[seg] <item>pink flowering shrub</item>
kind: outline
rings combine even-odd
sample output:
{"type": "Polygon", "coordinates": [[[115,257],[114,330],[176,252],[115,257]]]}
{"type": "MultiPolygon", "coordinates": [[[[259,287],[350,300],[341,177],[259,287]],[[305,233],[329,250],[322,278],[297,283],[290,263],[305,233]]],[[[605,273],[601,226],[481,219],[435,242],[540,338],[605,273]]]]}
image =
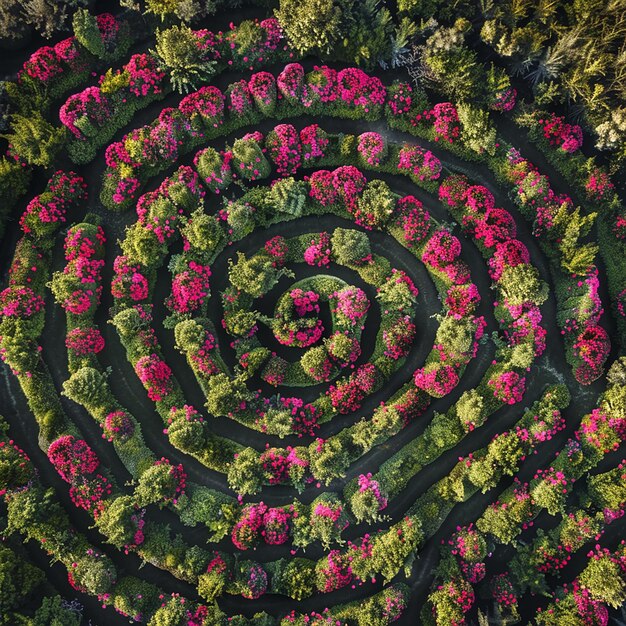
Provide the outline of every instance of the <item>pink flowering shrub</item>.
{"type": "Polygon", "coordinates": [[[166,301],[166,306],[176,313],[184,314],[193,312],[199,309],[203,304],[209,294],[209,278],[211,275],[210,267],[191,260],[186,263],[187,268],[175,274],[172,281],[172,294],[166,301]]]}
{"type": "Polygon", "coordinates": [[[361,323],[367,312],[370,306],[369,300],[364,291],[357,287],[348,286],[330,295],[331,310],[338,318],[343,325],[350,326],[354,326],[361,323]]]}
{"type": "MultiPolygon", "coordinates": [[[[334,173],[327,170],[316,170],[310,177],[308,181],[310,186],[309,196],[319,203],[323,207],[333,206],[339,199],[339,192],[335,184],[334,173]]],[[[365,182],[361,189],[365,187],[365,182]]]]}
{"type": "Polygon", "coordinates": [[[199,130],[211,130],[220,126],[224,123],[225,100],[224,96],[220,90],[213,86],[204,86],[181,99],[177,109],[199,130]]]}
{"type": "Polygon", "coordinates": [[[474,237],[487,248],[494,248],[498,243],[502,243],[515,238],[517,231],[515,221],[509,212],[500,208],[489,208],[483,216],[477,219],[473,220],[464,221],[464,224],[472,225],[470,227],[474,237]]]}
{"type": "Polygon", "coordinates": [[[440,363],[435,363],[419,369],[415,372],[414,381],[416,386],[435,398],[443,398],[455,388],[460,380],[456,370],[453,366],[440,363]]]}
{"type": "Polygon", "coordinates": [[[398,170],[408,172],[412,179],[422,181],[433,181],[438,179],[441,173],[442,167],[440,160],[430,151],[416,145],[406,145],[401,148],[398,157],[398,170]]]}
{"type": "Polygon", "coordinates": [[[373,117],[380,109],[384,103],[386,98],[386,89],[382,82],[376,77],[370,76],[363,71],[357,68],[346,68],[338,72],[337,77],[337,86],[339,98],[343,104],[353,108],[361,108],[364,114],[371,113],[373,117]]]}
{"type": "Polygon", "coordinates": [[[509,86],[508,88],[501,90],[497,95],[490,107],[492,110],[500,112],[509,112],[515,107],[517,95],[516,89],[509,86]]]}
{"type": "Polygon", "coordinates": [[[113,110],[105,94],[102,93],[98,87],[93,86],[87,88],[80,92],[69,97],[59,110],[59,118],[63,125],[67,127],[76,138],[81,139],[95,135],[111,118],[113,110]]]}
{"type": "Polygon", "coordinates": [[[139,359],[135,365],[135,370],[140,380],[146,389],[150,399],[156,402],[161,401],[163,397],[170,393],[172,389],[171,377],[172,373],[170,367],[157,355],[154,353],[148,356],[144,356],[139,359]]]}
{"type": "Polygon", "coordinates": [[[409,112],[413,103],[413,98],[412,94],[413,90],[410,84],[405,82],[392,85],[388,90],[387,107],[390,113],[395,117],[403,116],[409,112]]]}
{"type": "Polygon", "coordinates": [[[304,164],[310,164],[316,160],[324,157],[329,143],[328,134],[316,124],[312,124],[303,128],[300,132],[302,159],[304,164]]]}
{"type": "Polygon", "coordinates": [[[330,546],[331,542],[339,539],[342,532],[349,524],[348,520],[342,505],[339,501],[328,498],[312,504],[310,519],[311,532],[314,538],[320,540],[326,549],[330,546]]]}
{"type": "MultiPolygon", "coordinates": [[[[274,352],[266,364],[261,373],[261,379],[275,387],[282,385],[287,374],[288,364],[283,358],[276,356],[274,352]]],[[[313,339],[317,342],[318,338],[314,336],[311,339],[311,334],[302,331],[298,331],[295,337],[300,337],[304,348],[308,345],[307,340],[313,339]]],[[[292,343],[287,345],[297,345],[297,339],[294,339],[292,343]]]]}
{"type": "MultiPolygon", "coordinates": [[[[305,313],[300,314],[296,308],[296,317],[295,319],[285,312],[282,312],[278,317],[279,322],[274,324],[273,328],[276,339],[283,345],[304,348],[308,347],[317,343],[322,336],[324,329],[322,321],[315,316],[309,316],[305,313]]],[[[296,299],[299,301],[311,299],[306,297],[296,299]]],[[[319,307],[316,303],[317,312],[319,312],[319,307]]],[[[312,295],[320,298],[316,293],[312,295]]]]}
{"type": "Polygon", "coordinates": [[[500,401],[510,405],[516,404],[522,400],[525,391],[526,379],[513,371],[505,371],[488,381],[489,386],[493,391],[494,397],[500,401]]]}
{"type": "Polygon", "coordinates": [[[333,102],[338,98],[337,79],[337,70],[325,65],[323,66],[314,66],[314,70],[307,75],[307,90],[305,99],[305,103],[316,103],[325,104],[333,102]]]}
{"type": "Polygon", "coordinates": [[[308,88],[305,84],[305,75],[304,68],[298,63],[290,63],[281,71],[276,80],[279,93],[279,98],[284,98],[290,105],[298,105],[303,104],[308,92],[308,88]]]}
{"type": "Polygon", "coordinates": [[[156,59],[151,55],[143,53],[132,55],[124,70],[129,73],[129,89],[132,94],[138,97],[144,97],[162,93],[165,85],[165,72],[159,69],[156,59]]]}
{"type": "Polygon", "coordinates": [[[422,256],[422,260],[429,265],[435,268],[440,269],[453,262],[460,256],[461,250],[461,246],[460,242],[456,236],[452,235],[449,231],[441,229],[434,232],[428,241],[422,256]]]}
{"type": "Polygon", "coordinates": [[[280,124],[267,134],[265,144],[267,153],[271,160],[275,164],[277,174],[281,176],[288,176],[295,173],[301,165],[302,155],[302,149],[299,134],[293,125],[289,124],[280,124]]]}
{"type": "Polygon", "coordinates": [[[609,337],[605,329],[598,325],[588,325],[578,336],[573,346],[574,357],[582,362],[575,368],[574,373],[578,382],[582,384],[589,384],[601,376],[603,372],[603,368],[610,352],[611,346],[609,337]]]}
{"type": "Polygon", "coordinates": [[[227,109],[232,117],[251,118],[254,114],[254,106],[247,81],[242,79],[229,85],[226,91],[226,95],[227,109]]]}
{"type": "Polygon", "coordinates": [[[505,268],[510,267],[516,267],[517,265],[530,263],[530,256],[527,248],[522,242],[516,239],[509,240],[496,244],[494,253],[489,260],[489,268],[490,275],[495,282],[499,280],[505,268]]]}
{"type": "Polygon", "coordinates": [[[579,431],[581,438],[587,443],[601,452],[605,454],[618,449],[622,442],[626,440],[626,417],[609,417],[606,412],[597,408],[592,411],[583,417],[579,431]]]}
{"type": "Polygon", "coordinates": [[[320,267],[326,267],[330,265],[331,245],[330,234],[323,232],[314,237],[311,241],[310,245],[304,250],[304,260],[308,265],[320,267]]]}
{"type": "Polygon", "coordinates": [[[240,581],[242,597],[250,600],[254,600],[259,598],[266,592],[268,584],[268,577],[266,572],[261,564],[249,561],[245,561],[239,564],[242,580],[240,581]]]}
{"type": "Polygon", "coordinates": [[[109,441],[124,441],[129,439],[134,433],[135,427],[130,415],[125,410],[117,410],[107,414],[103,426],[103,437],[109,441]]]}
{"type": "Polygon", "coordinates": [[[114,276],[111,283],[111,291],[114,298],[119,299],[129,298],[133,302],[139,302],[148,298],[149,288],[149,284],[147,279],[144,274],[140,272],[140,266],[129,265],[127,257],[122,255],[117,257],[114,263],[114,276]]]}
{"type": "Polygon", "coordinates": [[[615,187],[611,180],[607,171],[599,167],[594,167],[589,173],[585,185],[585,190],[588,198],[592,200],[603,200],[614,191],[615,187]]]}
{"type": "Polygon", "coordinates": [[[556,116],[553,112],[550,116],[543,119],[539,119],[538,122],[542,127],[544,137],[548,140],[550,144],[567,153],[572,153],[577,151],[582,145],[583,141],[582,128],[578,125],[571,125],[565,122],[563,116],[556,116]]]}
{"type": "Polygon", "coordinates": [[[366,474],[359,474],[357,481],[358,489],[351,499],[352,508],[359,522],[365,519],[357,514],[356,508],[364,512],[367,510],[369,514],[367,518],[370,521],[375,521],[378,517],[378,513],[386,508],[388,503],[388,499],[386,495],[382,493],[379,482],[373,479],[370,471],[366,474]]]}
{"type": "Polygon", "coordinates": [[[383,340],[385,347],[384,355],[393,360],[397,360],[403,358],[408,355],[415,338],[416,332],[416,326],[411,320],[410,316],[406,315],[396,319],[394,323],[387,329],[383,331],[383,340]]]}
{"type": "Polygon", "coordinates": [[[495,208],[495,199],[491,191],[487,188],[481,185],[473,185],[466,188],[464,198],[466,207],[470,212],[481,216],[486,214],[495,208]]]}
{"type": "Polygon", "coordinates": [[[74,482],[69,491],[70,499],[74,505],[87,511],[96,519],[100,516],[105,507],[104,499],[112,494],[112,486],[108,479],[100,474],[97,474],[92,477],[79,476],[74,482]]]}
{"type": "MultiPolygon", "coordinates": [[[[316,567],[316,571],[318,582],[318,588],[324,593],[329,593],[345,587],[351,583],[353,578],[349,560],[340,550],[331,550],[323,561],[320,561],[316,567]]],[[[337,623],[333,620],[328,622],[329,626],[333,626],[337,623]]]]}
{"type": "Polygon", "coordinates": [[[352,374],[348,378],[338,382],[336,385],[331,385],[327,393],[330,398],[332,406],[341,414],[346,414],[351,413],[359,409],[364,398],[371,394],[376,386],[378,377],[375,366],[371,363],[367,363],[362,365],[352,374]]]}
{"type": "Polygon", "coordinates": [[[458,208],[467,202],[466,197],[469,187],[469,182],[466,176],[462,174],[453,174],[446,177],[439,186],[438,195],[440,201],[451,208],[458,208]]]}
{"type": "Polygon", "coordinates": [[[59,170],[51,177],[44,192],[31,200],[20,219],[20,226],[23,232],[39,239],[54,234],[66,220],[66,213],[72,207],[86,200],[86,185],[82,177],[73,172],[66,172],[59,170]]]}
{"type": "Polygon", "coordinates": [[[284,508],[274,507],[268,509],[263,516],[263,528],[261,534],[267,544],[272,545],[280,545],[286,543],[289,538],[289,523],[290,515],[284,508]]]}
{"type": "Polygon", "coordinates": [[[29,77],[45,84],[51,83],[54,78],[64,73],[64,70],[61,61],[54,48],[47,46],[42,46],[37,49],[24,64],[18,76],[21,78],[24,73],[29,77]]]}
{"type": "Polygon", "coordinates": [[[337,191],[339,199],[343,202],[346,208],[349,212],[354,214],[358,209],[358,199],[359,195],[365,188],[367,182],[365,177],[355,166],[341,166],[333,171],[332,176],[333,185],[337,191]]]}
{"type": "Polygon", "coordinates": [[[12,317],[24,319],[28,319],[44,309],[45,303],[43,297],[35,293],[31,288],[23,286],[11,286],[4,289],[0,294],[0,316],[5,317],[12,317]]]}
{"type": "Polygon", "coordinates": [[[411,248],[417,246],[427,235],[430,229],[430,215],[421,202],[413,196],[405,196],[398,200],[396,207],[397,218],[395,223],[402,229],[404,237],[404,242],[411,248]]]}
{"type": "Polygon", "coordinates": [[[460,135],[460,126],[457,109],[452,103],[446,102],[435,104],[431,110],[427,110],[416,116],[416,122],[420,122],[422,118],[427,121],[432,120],[435,134],[435,141],[442,140],[449,143],[453,143],[460,135]]]}
{"type": "Polygon", "coordinates": [[[260,112],[269,117],[274,113],[276,107],[277,97],[277,85],[274,75],[266,71],[262,71],[251,75],[248,85],[249,90],[256,105],[260,112]]]}
{"type": "Polygon", "coordinates": [[[81,439],[77,440],[71,435],[63,435],[51,443],[48,449],[48,457],[50,461],[63,480],[67,482],[71,482],[76,478],[84,475],[93,473],[99,467],[100,463],[95,453],[87,443],[87,442],[81,439]]]}
{"type": "Polygon", "coordinates": [[[309,403],[305,404],[302,399],[281,397],[281,402],[283,407],[291,412],[292,420],[291,424],[293,432],[299,437],[308,436],[313,436],[320,426],[318,422],[321,416],[320,410],[314,405],[309,403]]]}
{"type": "Polygon", "coordinates": [[[105,342],[98,328],[92,327],[83,328],[78,326],[67,334],[65,343],[68,350],[72,350],[77,356],[84,356],[88,354],[96,354],[100,352],[104,349],[105,342]]]}
{"type": "Polygon", "coordinates": [[[267,510],[266,504],[261,503],[257,504],[247,505],[243,510],[237,522],[233,527],[231,534],[231,539],[233,543],[238,550],[246,550],[256,546],[260,541],[263,522],[263,517],[267,510]]]}
{"type": "Polygon", "coordinates": [[[140,186],[139,180],[134,177],[124,178],[120,179],[111,198],[115,204],[122,204],[130,200],[132,200],[136,197],[136,193],[140,186]]]}
{"type": "Polygon", "coordinates": [[[269,255],[272,260],[273,267],[279,268],[283,267],[286,261],[288,251],[288,247],[285,238],[279,235],[278,235],[266,241],[264,248],[265,252],[269,255]]]}
{"type": "Polygon", "coordinates": [[[357,142],[357,150],[359,158],[366,164],[373,167],[379,166],[386,158],[388,150],[387,142],[383,136],[375,132],[366,132],[359,135],[357,142]]]}
{"type": "Polygon", "coordinates": [[[270,485],[285,483],[290,479],[295,482],[294,478],[302,474],[308,466],[308,461],[300,457],[296,448],[287,445],[286,449],[269,448],[262,453],[259,459],[261,466],[269,481],[270,485]]]}
{"type": "Polygon", "coordinates": [[[445,304],[448,309],[448,314],[458,319],[471,315],[476,309],[481,299],[478,289],[474,283],[469,283],[462,285],[454,285],[449,288],[445,300],[445,304]]]}

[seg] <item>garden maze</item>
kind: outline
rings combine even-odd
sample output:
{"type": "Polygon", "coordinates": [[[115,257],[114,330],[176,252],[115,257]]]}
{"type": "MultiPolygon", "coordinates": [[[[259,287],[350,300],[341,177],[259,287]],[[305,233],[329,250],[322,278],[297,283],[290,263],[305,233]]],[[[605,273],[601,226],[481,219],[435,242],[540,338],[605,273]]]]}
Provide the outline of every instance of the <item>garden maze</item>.
{"type": "Polygon", "coordinates": [[[484,110],[451,99],[399,68],[384,71],[302,55],[274,15],[258,8],[223,29],[162,23],[142,34],[127,13],[74,18],[75,36],[36,50],[24,63],[9,95],[23,107],[46,92],[37,145],[26,151],[23,130],[10,136],[2,170],[7,217],[2,248],[3,281],[0,302],[1,403],[0,508],[7,576],[30,581],[2,600],[3,624],[266,625],[506,624],[603,625],[618,617],[626,596],[626,546],[624,542],[626,403],[626,214],[606,168],[583,152],[583,132],[549,108],[518,96],[506,72],[484,63],[484,110]],[[189,43],[202,63],[175,64],[168,52],[174,41],[189,43]],[[31,612],[20,607],[20,594],[34,599],[31,612]]]}

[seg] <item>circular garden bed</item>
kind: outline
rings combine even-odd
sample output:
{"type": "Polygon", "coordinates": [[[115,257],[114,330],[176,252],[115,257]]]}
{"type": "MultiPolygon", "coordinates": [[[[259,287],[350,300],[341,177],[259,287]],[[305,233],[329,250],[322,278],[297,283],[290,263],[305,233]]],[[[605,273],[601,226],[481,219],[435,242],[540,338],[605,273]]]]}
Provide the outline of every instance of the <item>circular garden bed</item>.
{"type": "Polygon", "coordinates": [[[492,617],[504,624],[607,624],[626,599],[624,447],[626,436],[626,214],[611,176],[623,167],[617,155],[596,157],[587,130],[563,115],[543,78],[533,91],[476,51],[476,24],[449,8],[433,9],[434,23],[408,2],[360,9],[307,0],[304,9],[282,0],[274,13],[259,6],[230,13],[220,7],[212,27],[205,8],[147,1],[146,10],[75,11],[72,36],[19,57],[21,69],[5,87],[10,116],[0,176],[4,199],[0,317],[1,388],[0,472],[3,572],[7,583],[0,594],[3,623],[65,624],[290,625],[482,624],[492,617]],[[354,51],[347,43],[371,33],[393,34],[394,51],[375,52],[373,40],[354,51]],[[334,19],[354,24],[343,44],[333,33],[334,19]],[[302,29],[321,33],[314,43],[302,29]]]}

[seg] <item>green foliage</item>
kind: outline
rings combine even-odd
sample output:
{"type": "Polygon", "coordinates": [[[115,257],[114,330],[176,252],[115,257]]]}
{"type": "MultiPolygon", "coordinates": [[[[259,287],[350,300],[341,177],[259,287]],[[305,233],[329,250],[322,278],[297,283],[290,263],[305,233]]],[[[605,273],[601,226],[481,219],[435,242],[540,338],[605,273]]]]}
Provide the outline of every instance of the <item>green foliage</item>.
{"type": "Polygon", "coordinates": [[[327,485],[334,479],[344,475],[350,461],[346,448],[338,438],[334,437],[327,440],[322,447],[321,451],[315,452],[316,443],[312,444],[313,448],[311,455],[311,470],[316,479],[327,485]]]}
{"type": "Polygon", "coordinates": [[[303,181],[297,181],[292,177],[287,177],[276,181],[273,185],[270,192],[269,197],[277,211],[288,214],[295,217],[301,216],[306,204],[308,192],[306,183],[303,181]]]}
{"type": "Polygon", "coordinates": [[[143,507],[155,503],[162,507],[166,500],[172,497],[175,492],[177,485],[176,477],[172,472],[172,467],[167,464],[163,463],[153,465],[142,474],[135,490],[136,502],[138,506],[143,507]]]}
{"type": "Polygon", "coordinates": [[[11,625],[10,612],[19,608],[25,604],[33,592],[44,580],[43,572],[18,556],[14,551],[7,547],[0,545],[0,624],[11,625]]]}
{"type": "Polygon", "coordinates": [[[71,608],[66,606],[63,600],[59,595],[44,598],[42,604],[36,612],[31,626],[80,626],[81,620],[81,611],[72,606],[71,608]]]}
{"type": "Polygon", "coordinates": [[[372,573],[380,572],[385,581],[390,581],[398,574],[400,570],[412,563],[412,557],[424,538],[419,522],[414,517],[406,517],[393,526],[395,532],[382,532],[374,537],[372,543],[372,554],[368,565],[372,573]]]}
{"type": "Polygon", "coordinates": [[[293,47],[302,55],[314,52],[318,52],[326,54],[330,53],[336,42],[342,38],[345,31],[343,26],[345,18],[342,8],[335,0],[280,0],[279,7],[275,14],[293,47]]]}
{"type": "Polygon", "coordinates": [[[228,225],[232,231],[232,238],[235,240],[241,239],[252,233],[256,226],[255,209],[249,202],[240,199],[228,204],[227,213],[227,221],[228,225]]]}
{"type": "Polygon", "coordinates": [[[128,544],[132,544],[137,527],[136,521],[133,519],[140,513],[138,508],[133,500],[130,496],[122,496],[113,500],[110,505],[106,507],[96,521],[96,525],[100,532],[107,537],[107,542],[119,549],[128,544]]]}
{"type": "Polygon", "coordinates": [[[374,179],[367,183],[361,195],[358,199],[358,210],[361,215],[367,216],[366,223],[371,224],[376,228],[382,228],[389,220],[395,209],[395,198],[391,190],[386,182],[379,179],[374,179]]]}
{"type": "Polygon", "coordinates": [[[1,135],[6,138],[13,150],[29,164],[47,167],[51,166],[55,158],[62,148],[67,138],[67,129],[63,126],[55,127],[44,119],[40,112],[34,112],[27,116],[15,114],[11,119],[11,134],[1,135]]]}
{"type": "Polygon", "coordinates": [[[274,572],[272,578],[272,591],[298,601],[310,596],[315,590],[315,567],[310,560],[301,558],[284,558],[276,561],[274,572]]]}
{"type": "Polygon", "coordinates": [[[224,416],[237,411],[241,404],[245,402],[251,398],[251,394],[243,381],[238,377],[233,378],[223,373],[219,373],[209,379],[206,407],[211,414],[218,416],[224,416]]]}
{"type": "Polygon", "coordinates": [[[314,346],[306,351],[300,358],[300,365],[305,373],[315,380],[323,380],[326,369],[326,363],[328,359],[328,349],[324,346],[314,346]]]}
{"type": "Polygon", "coordinates": [[[145,12],[158,16],[163,21],[167,18],[177,16],[178,9],[180,2],[179,0],[146,0],[145,12]]]}
{"type": "Polygon", "coordinates": [[[115,567],[109,558],[104,555],[94,556],[88,554],[78,558],[74,561],[75,565],[72,570],[72,576],[78,585],[85,588],[87,592],[92,595],[103,595],[109,592],[115,583],[115,567]]]}
{"type": "Polygon", "coordinates": [[[426,41],[423,59],[430,77],[440,91],[455,101],[471,101],[476,96],[479,74],[479,66],[476,53],[465,46],[463,31],[456,27],[451,28],[441,27],[426,41]]]}
{"type": "Polygon", "coordinates": [[[602,555],[597,558],[595,554],[588,562],[587,566],[581,573],[579,577],[579,581],[582,587],[588,590],[594,599],[605,603],[614,608],[620,607],[626,600],[626,584],[623,578],[623,572],[620,567],[619,563],[615,560],[611,559],[609,555],[602,555]]]}
{"type": "Polygon", "coordinates": [[[353,229],[336,228],[333,233],[331,240],[332,248],[333,253],[340,264],[347,265],[359,264],[365,258],[371,254],[370,243],[367,234],[353,229]]]}
{"type": "Polygon", "coordinates": [[[457,107],[458,115],[462,130],[462,139],[466,146],[479,154],[486,153],[492,156],[495,152],[496,136],[496,129],[490,119],[489,112],[485,110],[471,105],[467,103],[460,103],[457,107]]]}
{"type": "Polygon", "coordinates": [[[131,260],[147,267],[153,267],[161,263],[162,259],[167,251],[166,243],[161,243],[154,231],[143,227],[140,223],[136,222],[126,230],[126,236],[121,245],[122,251],[131,260]]]}
{"type": "Polygon", "coordinates": [[[623,479],[624,471],[624,467],[616,467],[608,472],[592,476],[588,480],[588,493],[593,503],[599,510],[603,510],[607,509],[615,511],[619,510],[624,502],[626,502],[626,483],[623,479]]]}
{"type": "Polygon", "coordinates": [[[252,448],[246,448],[239,452],[236,458],[229,467],[227,477],[229,486],[239,494],[244,495],[257,493],[260,489],[263,483],[263,476],[260,468],[259,457],[258,453],[252,448]]]}
{"type": "Polygon", "coordinates": [[[486,418],[484,402],[483,396],[475,388],[464,392],[460,397],[456,404],[456,414],[464,430],[467,432],[472,428],[479,427],[483,424],[486,418]]]}
{"type": "Polygon", "coordinates": [[[207,147],[198,153],[197,164],[197,169],[199,174],[209,189],[214,192],[218,190],[226,189],[232,182],[232,172],[229,164],[227,167],[224,163],[224,158],[218,151],[211,147],[207,147]]]}
{"type": "Polygon", "coordinates": [[[88,9],[79,8],[73,16],[72,23],[75,36],[78,42],[92,54],[102,60],[105,56],[105,48],[102,36],[98,28],[95,15],[91,14],[88,9]]]}
{"type": "Polygon", "coordinates": [[[30,168],[24,167],[19,163],[2,156],[0,160],[0,195],[3,199],[3,207],[0,207],[0,237],[4,230],[5,221],[4,218],[8,212],[14,205],[18,198],[26,193],[31,176],[31,172],[30,168]]]}
{"type": "Polygon", "coordinates": [[[105,374],[95,368],[87,367],[83,367],[72,374],[63,384],[63,395],[82,405],[93,408],[97,408],[111,402],[111,394],[107,382],[105,374]]]}
{"type": "Polygon", "coordinates": [[[445,450],[456,444],[460,437],[461,433],[458,419],[450,417],[446,414],[435,413],[430,424],[426,429],[425,434],[430,444],[440,449],[445,450]]]}
{"type": "Polygon", "coordinates": [[[388,280],[379,289],[376,298],[380,301],[381,307],[394,311],[410,311],[416,302],[416,297],[411,291],[406,283],[402,281],[388,280]]]}
{"type": "Polygon", "coordinates": [[[224,241],[225,237],[224,231],[216,217],[212,215],[206,214],[203,210],[199,208],[191,214],[189,222],[183,227],[181,231],[184,236],[194,248],[212,254],[216,252],[224,241]]]}
{"type": "Polygon", "coordinates": [[[385,62],[390,59],[391,55],[393,39],[393,20],[390,12],[386,7],[382,7],[374,0],[361,0],[351,2],[348,26],[346,35],[343,41],[342,57],[351,63],[355,63],[369,69],[374,68],[379,61],[385,62]]]}
{"type": "Polygon", "coordinates": [[[203,84],[208,83],[215,73],[216,62],[208,57],[210,48],[199,45],[198,37],[188,26],[180,25],[164,30],[157,29],[155,50],[152,52],[158,60],[160,68],[167,72],[174,87],[179,93],[185,93],[192,89],[197,89],[203,84]]]}
{"type": "Polygon", "coordinates": [[[498,284],[503,294],[507,299],[510,305],[516,306],[528,301],[538,305],[544,304],[548,297],[548,285],[540,279],[538,271],[534,266],[526,264],[521,264],[514,267],[506,267],[503,272],[498,284]]]}
{"type": "MultiPolygon", "coordinates": [[[[381,515],[379,510],[380,504],[379,500],[371,489],[361,490],[357,489],[350,499],[350,508],[358,523],[365,521],[371,523],[381,519],[381,515]]],[[[386,494],[381,491],[382,498],[386,498],[386,494]]]]}
{"type": "Polygon", "coordinates": [[[234,171],[245,180],[254,180],[268,177],[271,171],[271,166],[258,143],[253,139],[245,139],[241,138],[236,140],[233,144],[232,149],[233,158],[232,165],[234,171]]]}
{"type": "Polygon", "coordinates": [[[233,286],[255,298],[257,298],[267,293],[278,281],[282,275],[293,275],[289,270],[275,268],[270,258],[260,254],[256,254],[248,260],[243,253],[238,252],[238,259],[236,264],[230,263],[229,272],[229,279],[233,286]]]}

